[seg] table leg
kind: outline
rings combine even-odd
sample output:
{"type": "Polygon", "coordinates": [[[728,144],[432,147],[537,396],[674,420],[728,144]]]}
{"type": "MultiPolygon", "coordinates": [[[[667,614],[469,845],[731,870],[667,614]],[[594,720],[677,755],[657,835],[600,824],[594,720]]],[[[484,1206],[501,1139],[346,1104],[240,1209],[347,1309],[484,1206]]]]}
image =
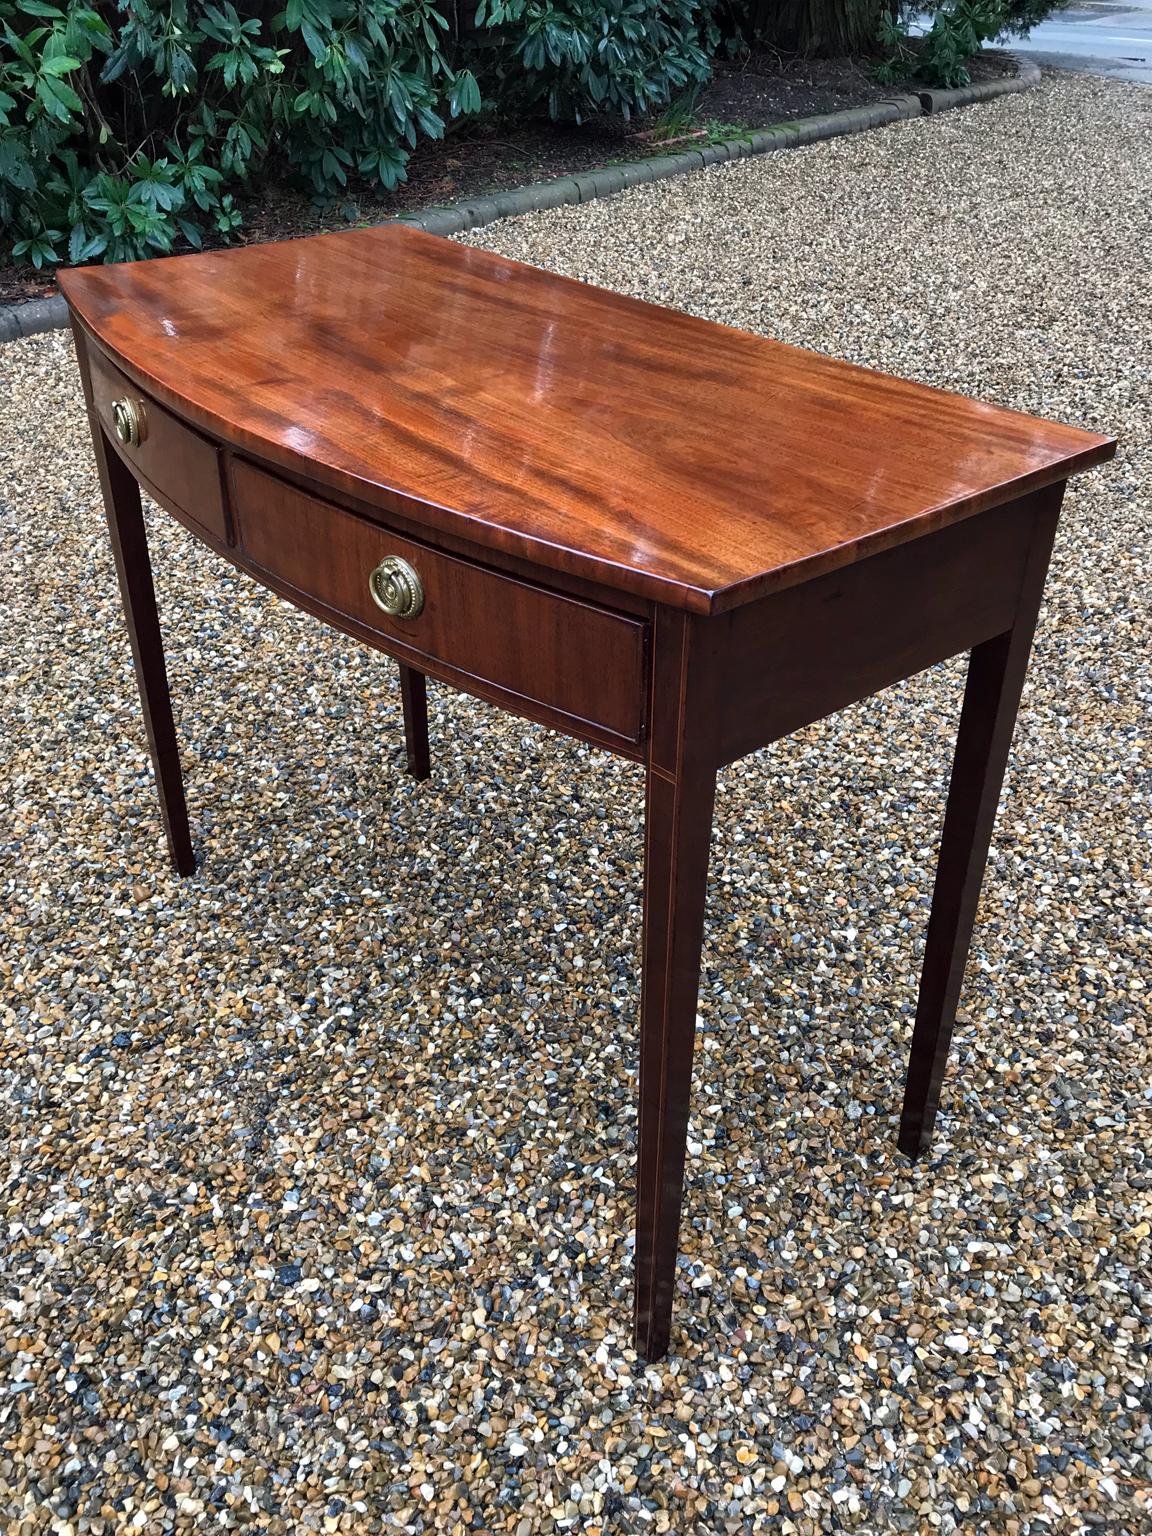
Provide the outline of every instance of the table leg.
{"type": "Polygon", "coordinates": [[[898,1143],[900,1150],[913,1159],[927,1150],[930,1143],[977,909],[985,865],[1032,644],[1063,488],[1059,487],[1044,495],[1038,508],[1031,549],[1012,630],[972,648],[938,861],[898,1143]]]}
{"type": "Polygon", "coordinates": [[[408,773],[419,781],[430,777],[430,759],[428,731],[426,678],[424,674],[400,662],[399,667],[406,745],[408,773]]]}
{"type": "Polygon", "coordinates": [[[715,763],[694,738],[686,645],[678,656],[672,646],[664,667],[659,636],[656,645],[652,747],[647,779],[635,1267],[634,1344],[648,1362],[660,1359],[668,1349],[677,1254],[715,781],[715,763]],[[667,720],[661,720],[661,705],[672,705],[667,720]]]}
{"type": "Polygon", "coordinates": [[[147,738],[157,783],[161,811],[171,862],[180,874],[193,874],[195,867],[174,721],[138,483],[118,456],[107,444],[97,423],[92,434],[110,536],[143,712],[147,738]]]}

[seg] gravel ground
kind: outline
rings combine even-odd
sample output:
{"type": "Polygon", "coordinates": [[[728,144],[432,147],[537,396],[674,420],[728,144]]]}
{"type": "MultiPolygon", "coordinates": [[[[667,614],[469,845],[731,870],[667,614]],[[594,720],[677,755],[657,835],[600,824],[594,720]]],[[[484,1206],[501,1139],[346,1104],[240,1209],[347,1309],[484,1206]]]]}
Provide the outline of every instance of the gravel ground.
{"type": "Polygon", "coordinates": [[[935,1151],[914,1168],[894,1151],[896,1115],[962,667],[948,664],[725,772],[718,811],[679,1299],[670,1359],[648,1370],[627,1348],[641,842],[639,770],[436,689],[433,782],[406,779],[394,667],[230,573],[166,518],[152,525],[202,873],[186,882],[167,873],[68,339],[42,336],[2,351],[5,718],[0,984],[5,1142],[0,1227],[0,1519],[10,1533],[279,1531],[718,1532],[1152,1530],[1149,914],[1149,481],[1152,296],[1146,273],[1152,91],[1078,79],[967,111],[767,158],[489,229],[476,239],[515,256],[906,375],[1118,433],[1122,455],[1072,489],[996,842],[935,1151]]]}

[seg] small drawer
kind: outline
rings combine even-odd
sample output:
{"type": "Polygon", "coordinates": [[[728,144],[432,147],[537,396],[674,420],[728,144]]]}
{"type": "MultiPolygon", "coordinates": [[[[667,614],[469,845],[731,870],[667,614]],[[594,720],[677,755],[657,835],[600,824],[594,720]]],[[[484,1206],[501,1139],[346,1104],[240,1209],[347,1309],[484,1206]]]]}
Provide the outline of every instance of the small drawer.
{"type": "Polygon", "coordinates": [[[174,507],[221,542],[229,542],[218,449],[146,395],[93,347],[88,353],[94,406],[109,438],[156,499],[174,507]]]}
{"type": "Polygon", "coordinates": [[[463,686],[482,683],[536,718],[554,716],[561,729],[580,722],[623,742],[638,743],[643,731],[647,621],[544,588],[408,539],[299,490],[240,460],[231,460],[232,504],[243,560],[354,625],[414,666],[443,671],[463,686]]]}

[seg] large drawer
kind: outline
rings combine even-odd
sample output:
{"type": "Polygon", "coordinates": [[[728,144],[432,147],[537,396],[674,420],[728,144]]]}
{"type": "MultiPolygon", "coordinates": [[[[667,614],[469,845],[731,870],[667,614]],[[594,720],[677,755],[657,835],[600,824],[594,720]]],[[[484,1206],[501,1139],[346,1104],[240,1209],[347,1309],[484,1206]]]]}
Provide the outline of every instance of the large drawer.
{"type": "Polygon", "coordinates": [[[89,363],[94,406],[108,437],[146,487],[222,542],[227,542],[227,525],[218,449],[145,394],[95,348],[89,348],[89,363]],[[117,418],[131,423],[127,442],[117,429],[117,418]]]}
{"type": "Polygon", "coordinates": [[[232,509],[243,560],[386,642],[386,648],[417,666],[426,661],[434,675],[438,667],[462,681],[486,684],[512,702],[523,701],[529,714],[547,718],[550,713],[590,725],[625,742],[637,743],[643,735],[647,622],[499,572],[397,534],[302,491],[239,459],[231,460],[232,509]],[[399,558],[417,574],[423,603],[415,617],[395,617],[381,609],[370,588],[370,579],[382,562],[399,558]]]}

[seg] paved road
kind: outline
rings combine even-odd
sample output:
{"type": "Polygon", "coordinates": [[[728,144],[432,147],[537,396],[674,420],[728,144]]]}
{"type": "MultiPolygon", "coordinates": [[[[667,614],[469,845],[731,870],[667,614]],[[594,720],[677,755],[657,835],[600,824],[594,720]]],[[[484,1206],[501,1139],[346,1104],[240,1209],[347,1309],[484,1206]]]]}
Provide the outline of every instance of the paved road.
{"type": "Polygon", "coordinates": [[[1152,84],[1152,0],[1087,0],[1082,4],[1075,5],[1035,27],[1028,39],[1011,41],[1009,45],[1014,51],[1026,53],[1039,63],[1152,84]]]}

